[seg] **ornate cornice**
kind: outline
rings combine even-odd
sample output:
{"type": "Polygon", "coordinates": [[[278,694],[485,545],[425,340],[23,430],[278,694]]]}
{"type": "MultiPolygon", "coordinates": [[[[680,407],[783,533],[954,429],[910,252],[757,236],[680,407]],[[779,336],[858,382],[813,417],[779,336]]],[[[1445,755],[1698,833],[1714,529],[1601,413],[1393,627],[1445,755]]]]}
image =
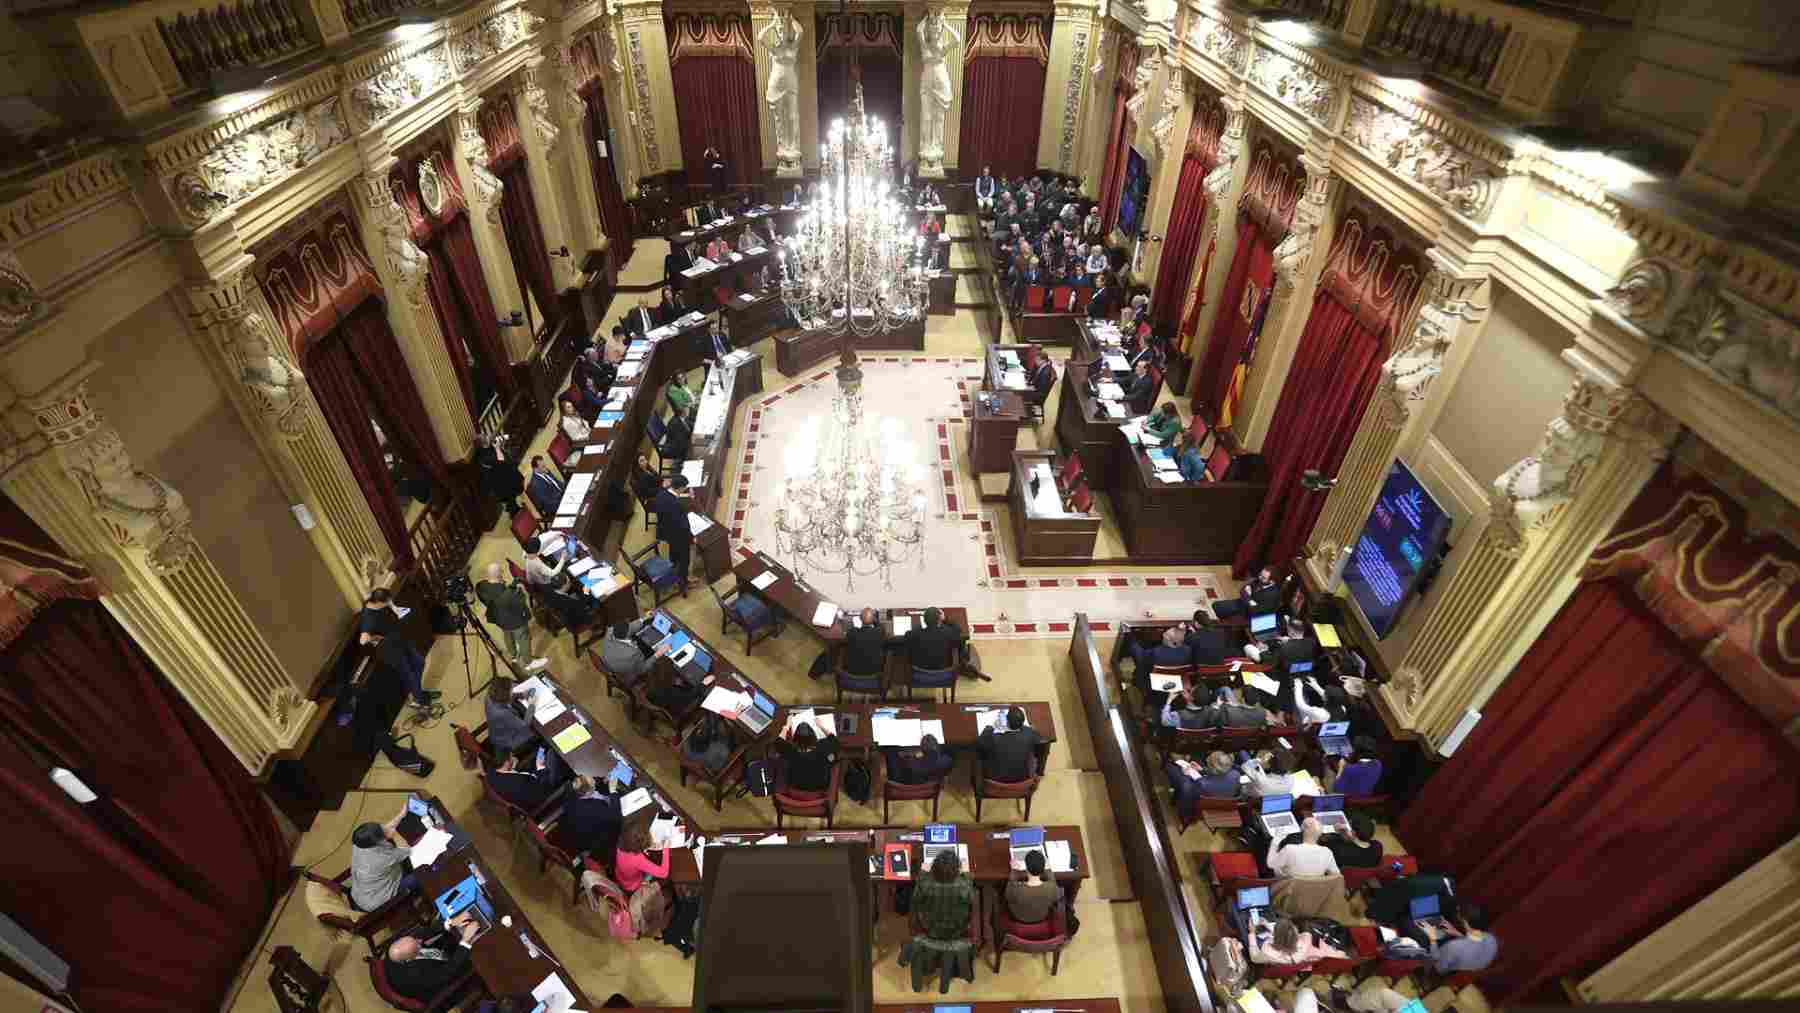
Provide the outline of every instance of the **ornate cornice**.
{"type": "Polygon", "coordinates": [[[230,206],[276,184],[309,165],[352,136],[340,98],[334,94],[321,102],[234,137],[204,156],[193,167],[180,170],[162,181],[178,214],[192,227],[202,226],[230,206]]]}
{"type": "Polygon", "coordinates": [[[1191,49],[1211,59],[1235,75],[1244,73],[1252,46],[1250,39],[1227,21],[1194,11],[1186,26],[1183,40],[1191,49]]]}
{"type": "Polygon", "coordinates": [[[379,124],[449,82],[454,76],[449,56],[449,45],[432,39],[425,44],[396,47],[361,69],[368,73],[346,74],[348,100],[344,107],[349,114],[353,130],[360,132],[379,124]]]}
{"type": "Polygon", "coordinates": [[[504,5],[497,3],[483,9],[493,11],[485,17],[458,19],[459,27],[450,28],[448,49],[454,70],[459,74],[464,74],[484,61],[528,40],[542,21],[521,7],[497,10],[504,5]]]}
{"type": "Polygon", "coordinates": [[[0,244],[11,245],[28,239],[47,227],[109,196],[129,190],[131,184],[119,149],[108,149],[32,180],[20,193],[9,194],[0,208],[0,244]]]}
{"type": "Polygon", "coordinates": [[[284,88],[275,95],[210,122],[180,130],[144,145],[145,166],[153,175],[166,176],[197,164],[208,155],[235,139],[274,121],[314,106],[338,93],[341,85],[340,71],[334,66],[326,66],[284,88]]]}
{"type": "Polygon", "coordinates": [[[1343,137],[1381,165],[1422,187],[1456,213],[1478,223],[1485,220],[1504,170],[1456,146],[1448,135],[1434,131],[1427,121],[1353,93],[1343,137]]]}
{"type": "Polygon", "coordinates": [[[1315,125],[1332,128],[1346,75],[1342,69],[1307,51],[1287,46],[1273,39],[1258,38],[1250,55],[1248,78],[1266,93],[1295,109],[1315,125]]]}

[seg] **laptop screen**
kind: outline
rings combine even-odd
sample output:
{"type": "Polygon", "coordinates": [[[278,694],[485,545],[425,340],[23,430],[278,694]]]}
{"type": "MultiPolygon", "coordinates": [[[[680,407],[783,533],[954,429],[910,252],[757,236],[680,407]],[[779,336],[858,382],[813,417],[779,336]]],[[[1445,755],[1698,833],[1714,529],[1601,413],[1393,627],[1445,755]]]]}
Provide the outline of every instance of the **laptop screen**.
{"type": "Polygon", "coordinates": [[[669,633],[672,628],[672,621],[666,614],[659,611],[653,615],[652,624],[656,630],[664,634],[669,633]]]}
{"type": "Polygon", "coordinates": [[[776,707],[772,700],[759,691],[753,694],[753,704],[760,710],[772,717],[776,707]]]}
{"type": "Polygon", "coordinates": [[[1314,813],[1337,811],[1342,811],[1345,797],[1340,794],[1314,796],[1312,809],[1314,813]]]}
{"type": "Polygon", "coordinates": [[[1329,722],[1322,725],[1319,731],[1319,738],[1340,738],[1347,735],[1350,722],[1329,722]]]}
{"type": "Polygon", "coordinates": [[[1270,814],[1290,811],[1292,804],[1292,796],[1288,794],[1276,794],[1263,797],[1261,801],[1261,813],[1270,814]]]}
{"type": "Polygon", "coordinates": [[[407,800],[406,805],[406,810],[410,813],[418,816],[422,818],[429,816],[430,812],[429,804],[419,798],[415,795],[410,795],[407,800]]]}
{"type": "Polygon", "coordinates": [[[1302,660],[1289,663],[1287,669],[1290,674],[1301,674],[1310,672],[1313,668],[1314,662],[1310,660],[1302,660]]]}
{"type": "Polygon", "coordinates": [[[1010,847],[1028,847],[1041,845],[1044,840],[1045,832],[1042,827],[1022,827],[1013,829],[1010,833],[1010,847]]]}
{"type": "Polygon", "coordinates": [[[1237,893],[1236,905],[1239,910],[1261,907],[1268,907],[1271,902],[1271,891],[1268,886],[1240,889],[1237,893]]]}
{"type": "Polygon", "coordinates": [[[1417,919],[1439,916],[1440,911],[1439,900],[1436,894],[1432,894],[1413,898],[1410,903],[1410,913],[1412,918],[1417,919]]]}
{"type": "Polygon", "coordinates": [[[712,665],[712,660],[711,655],[704,651],[697,651],[693,659],[694,665],[702,672],[710,672],[712,665]]]}
{"type": "Polygon", "coordinates": [[[1249,625],[1250,633],[1259,634],[1271,632],[1277,627],[1278,614],[1272,612],[1252,616],[1249,625]]]}

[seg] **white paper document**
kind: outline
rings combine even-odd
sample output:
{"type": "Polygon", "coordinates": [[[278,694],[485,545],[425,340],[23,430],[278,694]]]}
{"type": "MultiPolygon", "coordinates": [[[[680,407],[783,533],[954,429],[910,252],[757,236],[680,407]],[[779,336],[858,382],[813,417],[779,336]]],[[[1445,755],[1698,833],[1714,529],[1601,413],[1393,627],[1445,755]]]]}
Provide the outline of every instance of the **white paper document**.
{"type": "Polygon", "coordinates": [[[871,734],[877,746],[914,747],[920,743],[922,735],[921,720],[914,718],[901,718],[875,713],[871,718],[871,734]]]}
{"type": "Polygon", "coordinates": [[[903,636],[912,630],[913,626],[913,620],[911,615],[907,614],[898,614],[893,617],[894,636],[903,636]]]}
{"type": "Polygon", "coordinates": [[[571,576],[579,577],[586,573],[597,565],[598,561],[594,557],[590,556],[584,558],[569,566],[567,571],[571,576]]]}
{"type": "Polygon", "coordinates": [[[829,602],[821,602],[818,606],[812,619],[813,625],[820,627],[827,627],[836,621],[838,613],[838,606],[829,602]]]}
{"type": "Polygon", "coordinates": [[[559,698],[552,695],[541,698],[533,713],[534,718],[540,725],[547,725],[556,718],[562,715],[568,708],[559,698]]]}
{"type": "Polygon", "coordinates": [[[640,787],[624,795],[620,801],[621,811],[624,816],[628,817],[652,803],[652,795],[648,788],[640,787]]]}
{"type": "Polygon", "coordinates": [[[1003,373],[1002,387],[1009,390],[1023,390],[1027,385],[1027,378],[1023,370],[1015,369],[1009,369],[1003,373]]]}
{"type": "Polygon", "coordinates": [[[752,587],[757,590],[765,590],[779,579],[779,575],[773,571],[766,571],[751,580],[752,587]]]}
{"type": "Polygon", "coordinates": [[[1166,693],[1176,692],[1182,689],[1183,681],[1179,675],[1152,673],[1150,679],[1152,691],[1166,693]]]}
{"type": "Polygon", "coordinates": [[[691,488],[699,488],[704,482],[704,460],[692,460],[684,462],[680,473],[686,477],[691,488]]]}
{"type": "Polygon", "coordinates": [[[921,739],[927,735],[933,736],[940,745],[944,744],[945,736],[942,719],[923,719],[919,722],[921,739]]]}
{"type": "Polygon", "coordinates": [[[718,714],[729,717],[738,713],[751,702],[751,697],[747,694],[715,685],[702,704],[703,708],[718,714]]]}
{"type": "Polygon", "coordinates": [[[1126,371],[1130,368],[1128,361],[1124,356],[1116,354],[1108,354],[1103,357],[1104,363],[1107,369],[1116,373],[1126,371]]]}
{"type": "Polygon", "coordinates": [[[431,865],[442,855],[452,840],[452,835],[439,828],[431,828],[426,831],[410,849],[408,856],[414,867],[419,868],[431,865]]]}
{"type": "Polygon", "coordinates": [[[1041,463],[1033,467],[1033,473],[1038,479],[1037,493],[1032,498],[1032,506],[1036,513],[1059,515],[1064,512],[1060,493],[1057,487],[1051,470],[1047,464],[1041,463]]]}
{"type": "Polygon", "coordinates": [[[1073,871],[1073,858],[1070,843],[1065,840],[1044,840],[1043,845],[1046,861],[1052,872],[1068,872],[1073,871]]]}
{"type": "Polygon", "coordinates": [[[1102,399],[1117,400],[1124,398],[1124,391],[1116,382],[1104,381],[1097,385],[1097,393],[1102,399]]]}
{"type": "Polygon", "coordinates": [[[532,990],[532,996],[543,1005],[544,1013],[570,1013],[574,1008],[574,995],[558,973],[552,972],[532,990]]]}
{"type": "Polygon", "coordinates": [[[1127,413],[1125,406],[1119,402],[1113,401],[1103,401],[1101,402],[1110,418],[1121,419],[1126,417],[1127,413]]]}
{"type": "Polygon", "coordinates": [[[811,708],[802,708],[788,712],[785,730],[790,733],[802,723],[810,723],[820,738],[828,737],[836,734],[835,714],[831,712],[820,713],[811,708]]]}
{"type": "Polygon", "coordinates": [[[575,514],[558,514],[554,519],[551,525],[553,529],[561,531],[566,531],[574,526],[578,518],[575,514]]]}
{"type": "Polygon", "coordinates": [[[705,531],[714,524],[709,518],[694,512],[688,513],[691,534],[696,536],[705,531]]]}

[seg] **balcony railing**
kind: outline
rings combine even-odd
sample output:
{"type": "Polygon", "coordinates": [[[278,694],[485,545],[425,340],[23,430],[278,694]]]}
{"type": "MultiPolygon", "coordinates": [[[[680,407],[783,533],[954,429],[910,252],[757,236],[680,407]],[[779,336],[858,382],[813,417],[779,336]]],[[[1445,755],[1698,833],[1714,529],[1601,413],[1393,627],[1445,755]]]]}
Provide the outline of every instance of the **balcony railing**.
{"type": "Polygon", "coordinates": [[[433,4],[427,0],[345,0],[341,0],[344,17],[352,33],[412,11],[431,8],[433,4]]]}
{"type": "Polygon", "coordinates": [[[1441,0],[1394,0],[1385,17],[1371,33],[1370,44],[1375,50],[1416,62],[1432,74],[1485,92],[1512,30],[1511,25],[1472,11],[1465,12],[1441,0]]]}
{"type": "Polygon", "coordinates": [[[209,88],[218,73],[273,65],[317,45],[303,30],[300,18],[290,5],[293,0],[240,0],[242,2],[155,18],[161,37],[184,83],[191,89],[209,88]]]}
{"type": "Polygon", "coordinates": [[[1312,24],[1335,31],[1343,29],[1352,0],[1272,0],[1262,9],[1279,11],[1297,16],[1312,24]]]}

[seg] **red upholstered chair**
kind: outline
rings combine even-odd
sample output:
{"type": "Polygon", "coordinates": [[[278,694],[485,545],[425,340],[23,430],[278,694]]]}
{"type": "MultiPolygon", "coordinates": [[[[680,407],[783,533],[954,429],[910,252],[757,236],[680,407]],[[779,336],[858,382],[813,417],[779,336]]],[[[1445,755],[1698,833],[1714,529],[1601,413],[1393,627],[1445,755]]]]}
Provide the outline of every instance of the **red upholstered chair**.
{"type": "Polygon", "coordinates": [[[559,807],[544,820],[527,820],[525,824],[539,857],[539,874],[543,875],[548,867],[555,865],[571,875],[570,904],[576,904],[580,898],[580,883],[583,861],[586,857],[586,852],[572,852],[564,835],[559,832],[563,808],[559,807]]]}
{"type": "Polygon", "coordinates": [[[985,776],[981,754],[977,752],[974,758],[971,780],[976,806],[976,821],[980,822],[983,801],[987,799],[1008,799],[1021,801],[1023,806],[1021,822],[1029,822],[1032,801],[1042,773],[1037,772],[1037,762],[1033,762],[1033,775],[1023,781],[1003,781],[990,779],[985,776]]]}
{"type": "Polygon", "coordinates": [[[930,801],[932,811],[931,822],[937,822],[941,795],[945,780],[941,777],[922,784],[910,784],[895,782],[888,776],[885,752],[878,754],[875,775],[875,779],[880,788],[883,815],[882,820],[883,824],[889,823],[889,806],[892,801],[930,801]]]}
{"type": "Polygon", "coordinates": [[[462,768],[472,772],[481,772],[483,761],[495,762],[495,758],[484,740],[487,725],[483,723],[472,730],[466,727],[452,723],[453,735],[462,768]]]}
{"type": "Polygon", "coordinates": [[[735,293],[729,284],[720,284],[714,288],[714,296],[719,306],[724,307],[729,306],[735,294],[735,293]]]}
{"type": "Polygon", "coordinates": [[[1024,306],[1027,312],[1044,312],[1047,291],[1044,286],[1038,285],[1026,286],[1024,306]]]}
{"type": "Polygon", "coordinates": [[[1069,505],[1077,512],[1085,514],[1090,512],[1092,505],[1092,493],[1084,480],[1077,485],[1069,497],[1069,505]]]}
{"type": "Polygon", "coordinates": [[[785,768],[781,773],[771,797],[774,803],[778,829],[782,826],[783,816],[788,816],[824,819],[827,828],[831,827],[834,810],[840,795],[844,763],[840,757],[833,765],[829,787],[826,792],[805,792],[785,786],[785,768]]]}
{"type": "Polygon", "coordinates": [[[1092,300],[1094,289],[1087,287],[1076,288],[1076,297],[1072,312],[1085,313],[1092,300]]]}
{"type": "Polygon", "coordinates": [[[1038,361],[1038,355],[1034,346],[1026,345],[1021,351],[1020,356],[1023,367],[1027,374],[1034,372],[1038,361]]]}
{"type": "MultiPolygon", "coordinates": [[[[689,758],[684,748],[677,748],[679,768],[679,783],[684,787],[691,776],[700,784],[709,785],[713,790],[713,804],[716,811],[722,811],[723,797],[742,783],[745,769],[748,761],[747,754],[755,742],[752,740],[736,747],[731,754],[725,766],[717,772],[708,769],[704,764],[689,758]]],[[[687,731],[690,736],[699,725],[697,720],[687,731]]]]}
{"type": "Polygon", "coordinates": [[[1048,953],[1052,955],[1051,975],[1055,976],[1059,968],[1061,951],[1070,941],[1065,910],[1066,898],[1058,901],[1053,905],[1049,919],[1035,923],[1023,923],[1012,920],[1003,896],[994,902],[995,909],[993,935],[994,971],[1000,972],[1003,952],[1008,949],[1036,953],[1048,953]]]}
{"type": "Polygon", "coordinates": [[[360,937],[365,941],[371,955],[377,954],[374,937],[394,922],[396,918],[413,913],[418,895],[414,892],[400,893],[375,909],[367,912],[357,911],[350,897],[349,880],[351,870],[347,869],[336,877],[328,879],[308,871],[302,872],[309,884],[315,884],[339,899],[344,907],[349,909],[349,914],[335,913],[314,909],[317,920],[325,926],[360,937]]]}
{"type": "Polygon", "coordinates": [[[386,978],[384,960],[381,954],[364,958],[369,970],[372,985],[376,993],[392,1007],[417,1013],[432,1013],[449,1008],[475,981],[475,971],[472,963],[460,975],[429,1001],[422,1002],[400,994],[393,989],[386,978]]]}
{"type": "Polygon", "coordinates": [[[1065,487],[1070,487],[1083,472],[1083,466],[1078,453],[1071,451],[1065,460],[1058,474],[1058,481],[1065,487]]]}
{"type": "Polygon", "coordinates": [[[1379,866],[1372,868],[1355,867],[1341,869],[1347,894],[1353,893],[1357,890],[1373,884],[1384,882],[1403,876],[1416,875],[1419,867],[1416,857],[1408,854],[1385,855],[1379,866]],[[1399,863],[1401,869],[1396,872],[1393,867],[1395,863],[1399,863]]]}
{"type": "Polygon", "coordinates": [[[1372,925],[1347,926],[1360,956],[1367,954],[1365,959],[1356,969],[1356,976],[1359,983],[1371,977],[1382,977],[1396,983],[1426,965],[1426,960],[1410,960],[1383,958],[1380,953],[1378,929],[1372,925]]]}
{"type": "Polygon", "coordinates": [[[1238,802],[1233,799],[1197,797],[1177,806],[1179,832],[1183,832],[1196,821],[1202,822],[1212,832],[1239,828],[1244,824],[1238,802]]]}
{"type": "Polygon", "coordinates": [[[1248,852],[1214,852],[1208,856],[1208,884],[1212,892],[1216,907],[1221,910],[1229,909],[1231,892],[1242,887],[1273,883],[1273,879],[1259,882],[1260,870],[1256,857],[1248,852]]]}
{"type": "Polygon", "coordinates": [[[627,700],[628,713],[634,702],[632,690],[637,680],[625,677],[610,670],[596,652],[591,649],[585,652],[591,667],[602,674],[605,680],[607,697],[611,698],[616,691],[627,700]]]}
{"type": "Polygon", "coordinates": [[[574,448],[571,440],[566,433],[561,431],[560,426],[547,448],[548,455],[558,471],[559,477],[566,481],[567,477],[567,461],[574,448]]]}
{"type": "Polygon", "coordinates": [[[1159,368],[1153,366],[1147,371],[1152,383],[1153,401],[1160,395],[1163,382],[1163,371],[1159,368]]]}
{"type": "Polygon", "coordinates": [[[511,530],[521,548],[525,546],[528,540],[536,535],[542,530],[540,519],[529,505],[521,504],[521,510],[512,516],[511,523],[511,530]]]}
{"type": "Polygon", "coordinates": [[[1207,477],[1213,481],[1223,481],[1231,461],[1231,455],[1227,447],[1216,444],[1208,458],[1206,469],[1207,477]]]}
{"type": "Polygon", "coordinates": [[[1075,298],[1075,290],[1072,286],[1062,285],[1056,287],[1053,293],[1052,303],[1054,312],[1072,312],[1075,298]]]}

